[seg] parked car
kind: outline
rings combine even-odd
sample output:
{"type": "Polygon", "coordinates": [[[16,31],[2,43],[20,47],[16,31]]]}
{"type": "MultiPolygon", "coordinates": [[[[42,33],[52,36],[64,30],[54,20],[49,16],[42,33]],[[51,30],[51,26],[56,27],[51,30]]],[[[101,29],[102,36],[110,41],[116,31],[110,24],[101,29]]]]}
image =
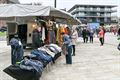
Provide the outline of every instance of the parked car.
{"type": "Polygon", "coordinates": [[[4,32],[7,31],[7,27],[1,27],[0,30],[0,32],[4,32]]]}

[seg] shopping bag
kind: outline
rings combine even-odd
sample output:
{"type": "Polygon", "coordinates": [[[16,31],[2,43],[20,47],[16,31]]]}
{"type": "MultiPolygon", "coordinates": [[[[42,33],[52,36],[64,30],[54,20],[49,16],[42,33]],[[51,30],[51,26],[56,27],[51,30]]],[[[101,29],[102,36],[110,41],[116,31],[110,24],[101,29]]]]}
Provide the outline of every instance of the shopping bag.
{"type": "Polygon", "coordinates": [[[66,55],[68,54],[68,50],[66,49],[68,49],[66,44],[63,44],[62,47],[62,52],[65,56],[66,55]]]}

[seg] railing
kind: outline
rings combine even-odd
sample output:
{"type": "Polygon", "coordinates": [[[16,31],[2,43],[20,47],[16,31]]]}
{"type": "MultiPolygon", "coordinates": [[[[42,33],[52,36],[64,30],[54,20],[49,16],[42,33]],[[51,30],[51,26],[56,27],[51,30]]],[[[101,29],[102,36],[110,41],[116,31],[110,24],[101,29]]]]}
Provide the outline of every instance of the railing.
{"type": "Polygon", "coordinates": [[[77,15],[74,17],[112,17],[107,15],[105,15],[107,16],[103,15],[77,15]]]}
{"type": "Polygon", "coordinates": [[[109,10],[101,9],[100,10],[96,9],[77,9],[73,11],[76,12],[82,11],[87,12],[117,12],[117,9],[113,10],[109,10]]]}

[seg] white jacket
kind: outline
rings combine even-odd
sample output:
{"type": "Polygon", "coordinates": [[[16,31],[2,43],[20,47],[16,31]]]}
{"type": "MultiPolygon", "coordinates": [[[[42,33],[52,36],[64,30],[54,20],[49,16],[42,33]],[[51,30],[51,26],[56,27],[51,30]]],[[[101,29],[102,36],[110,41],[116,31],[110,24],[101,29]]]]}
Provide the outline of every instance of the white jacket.
{"type": "Polygon", "coordinates": [[[78,34],[76,30],[72,33],[71,37],[72,39],[72,45],[76,45],[77,40],[78,36],[78,34]]]}

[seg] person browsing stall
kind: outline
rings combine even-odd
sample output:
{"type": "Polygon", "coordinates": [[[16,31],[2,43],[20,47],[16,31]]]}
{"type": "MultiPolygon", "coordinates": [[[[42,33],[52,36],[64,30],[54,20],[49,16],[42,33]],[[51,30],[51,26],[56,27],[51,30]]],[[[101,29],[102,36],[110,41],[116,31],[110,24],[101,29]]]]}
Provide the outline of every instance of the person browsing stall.
{"type": "Polygon", "coordinates": [[[72,55],[71,57],[72,51],[72,43],[69,35],[64,33],[64,32],[61,33],[63,41],[63,45],[67,46],[66,47],[66,49],[67,53],[65,57],[66,57],[66,64],[72,64],[72,55]]]}

